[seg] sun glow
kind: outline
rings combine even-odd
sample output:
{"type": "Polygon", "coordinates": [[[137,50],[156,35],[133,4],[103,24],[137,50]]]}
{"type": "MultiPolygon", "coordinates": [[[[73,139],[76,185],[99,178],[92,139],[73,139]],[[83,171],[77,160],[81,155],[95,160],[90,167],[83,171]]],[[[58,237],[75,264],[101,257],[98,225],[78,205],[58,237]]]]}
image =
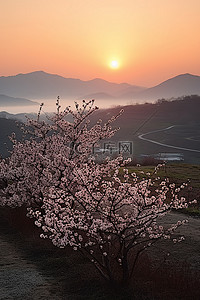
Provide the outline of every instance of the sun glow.
{"type": "Polygon", "coordinates": [[[117,60],[112,60],[110,63],[110,67],[113,69],[115,69],[119,68],[119,64],[117,60]]]}

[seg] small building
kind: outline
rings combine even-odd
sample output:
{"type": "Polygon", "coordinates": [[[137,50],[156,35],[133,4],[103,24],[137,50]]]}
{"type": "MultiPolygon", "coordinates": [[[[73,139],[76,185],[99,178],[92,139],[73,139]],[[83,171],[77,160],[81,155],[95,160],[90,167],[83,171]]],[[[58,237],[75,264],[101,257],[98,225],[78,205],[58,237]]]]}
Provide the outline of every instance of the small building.
{"type": "Polygon", "coordinates": [[[166,161],[166,162],[169,161],[184,161],[184,155],[181,153],[159,153],[152,156],[157,160],[166,161]]]}

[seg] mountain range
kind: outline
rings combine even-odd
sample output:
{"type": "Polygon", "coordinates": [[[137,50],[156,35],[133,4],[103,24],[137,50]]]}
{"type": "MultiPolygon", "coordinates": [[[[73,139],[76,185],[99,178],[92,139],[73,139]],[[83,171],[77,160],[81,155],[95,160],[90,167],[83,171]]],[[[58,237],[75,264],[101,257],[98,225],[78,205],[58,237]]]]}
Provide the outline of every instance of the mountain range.
{"type": "Polygon", "coordinates": [[[67,78],[57,75],[51,74],[41,71],[24,74],[20,74],[13,76],[0,76],[0,106],[11,105],[17,105],[20,103],[26,105],[35,104],[31,102],[26,102],[29,100],[27,99],[40,101],[43,99],[55,99],[59,95],[63,99],[79,100],[82,99],[96,99],[100,102],[102,100],[107,100],[117,104],[124,104],[123,100],[130,103],[151,102],[163,98],[169,99],[169,98],[195,94],[200,94],[200,76],[189,74],[182,74],[167,80],[153,87],[147,88],[141,86],[131,85],[127,83],[121,83],[119,84],[106,81],[98,78],[87,81],[83,81],[79,79],[67,78]]]}
{"type": "Polygon", "coordinates": [[[91,80],[87,81],[83,81],[79,79],[69,78],[65,78],[61,76],[47,73],[42,71],[37,71],[31,73],[23,74],[19,74],[15,76],[10,76],[6,77],[4,76],[0,77],[0,93],[8,95],[14,97],[23,97],[31,99],[39,99],[43,98],[48,99],[48,98],[53,99],[59,95],[61,97],[73,97],[77,98],[82,97],[85,95],[96,93],[104,93],[114,95],[112,96],[117,96],[131,86],[136,91],[140,91],[144,89],[144,88],[136,86],[135,87],[125,83],[118,84],[106,81],[98,78],[91,80]]]}

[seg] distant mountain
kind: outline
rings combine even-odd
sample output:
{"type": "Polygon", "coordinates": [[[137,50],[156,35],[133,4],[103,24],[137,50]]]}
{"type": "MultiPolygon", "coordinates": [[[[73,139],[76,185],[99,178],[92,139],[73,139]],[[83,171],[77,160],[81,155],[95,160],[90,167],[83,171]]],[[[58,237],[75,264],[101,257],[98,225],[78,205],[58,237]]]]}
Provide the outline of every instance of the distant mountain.
{"type": "Polygon", "coordinates": [[[0,107],[11,106],[21,106],[34,105],[38,105],[38,103],[36,102],[31,101],[27,99],[21,98],[16,98],[1,94],[0,95],[0,107]]]}
{"type": "Polygon", "coordinates": [[[168,98],[166,99],[182,96],[198,94],[200,95],[200,76],[193,75],[189,74],[182,74],[167,80],[161,83],[160,84],[142,91],[136,94],[131,92],[125,93],[122,96],[127,99],[133,100],[148,101],[156,100],[162,98],[168,98]]]}
{"type": "Polygon", "coordinates": [[[19,74],[15,76],[10,76],[6,77],[4,76],[0,77],[0,93],[9,95],[15,97],[23,97],[31,99],[55,99],[58,95],[62,98],[69,98],[78,99],[90,94],[103,93],[109,94],[112,96],[118,96],[124,92],[130,87],[137,90],[139,87],[130,85],[126,83],[117,84],[100,79],[97,78],[92,80],[87,81],[83,81],[79,79],[69,78],[65,78],[61,76],[57,75],[49,74],[45,72],[41,71],[37,71],[31,73],[23,74],[19,74]]]}
{"type": "Polygon", "coordinates": [[[117,98],[109,94],[105,93],[98,92],[100,93],[95,93],[87,95],[84,96],[83,99],[88,100],[92,99],[99,100],[112,100],[117,98]]]}
{"type": "Polygon", "coordinates": [[[145,91],[147,89],[146,87],[138,86],[129,86],[120,93],[119,93],[118,97],[123,98],[127,98],[123,96],[127,95],[136,95],[141,92],[145,91]]]}

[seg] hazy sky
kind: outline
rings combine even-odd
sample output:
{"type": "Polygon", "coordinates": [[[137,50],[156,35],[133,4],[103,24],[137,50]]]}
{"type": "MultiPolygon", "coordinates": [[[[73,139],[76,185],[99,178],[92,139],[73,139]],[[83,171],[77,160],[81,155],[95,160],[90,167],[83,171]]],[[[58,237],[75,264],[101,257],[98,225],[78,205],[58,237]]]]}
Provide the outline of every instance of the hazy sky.
{"type": "Polygon", "coordinates": [[[40,70],[61,75],[67,77],[72,77],[87,80],[99,77],[113,82],[128,82],[134,84],[148,86],[154,85],[173,76],[183,73],[189,73],[200,75],[200,0],[195,0],[5,0],[0,2],[0,75],[12,75],[40,70]],[[111,69],[109,65],[112,60],[118,61],[119,69],[111,69]]]}

